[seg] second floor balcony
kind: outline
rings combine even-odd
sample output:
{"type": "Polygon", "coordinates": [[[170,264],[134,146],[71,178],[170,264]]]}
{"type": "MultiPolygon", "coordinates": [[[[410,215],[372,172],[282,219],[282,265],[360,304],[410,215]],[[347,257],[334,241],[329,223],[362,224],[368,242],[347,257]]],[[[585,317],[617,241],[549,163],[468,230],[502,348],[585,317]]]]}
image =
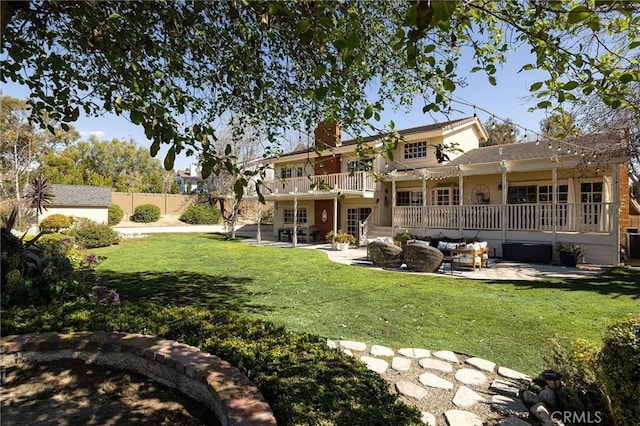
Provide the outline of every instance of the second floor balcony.
{"type": "Polygon", "coordinates": [[[373,177],[370,173],[363,171],[348,173],[341,173],[309,176],[290,178],[282,178],[264,181],[262,186],[262,192],[265,197],[271,199],[289,197],[293,195],[322,195],[335,193],[346,194],[360,195],[364,197],[372,197],[375,189],[375,182],[373,177]]]}

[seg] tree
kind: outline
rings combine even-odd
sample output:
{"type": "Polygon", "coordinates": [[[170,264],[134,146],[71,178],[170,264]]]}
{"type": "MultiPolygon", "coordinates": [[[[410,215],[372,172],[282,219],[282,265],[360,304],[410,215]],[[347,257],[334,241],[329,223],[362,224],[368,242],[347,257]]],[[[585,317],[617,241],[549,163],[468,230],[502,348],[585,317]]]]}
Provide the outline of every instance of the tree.
{"type": "Polygon", "coordinates": [[[164,170],[159,160],[152,158],[149,154],[148,149],[138,146],[134,141],[123,141],[116,139],[109,141],[100,141],[93,136],[87,141],[81,141],[67,147],[59,152],[49,151],[40,160],[40,168],[46,178],[53,183],[64,184],[108,186],[118,191],[129,192],[160,193],[169,192],[174,173],[164,170]]]}
{"type": "Polygon", "coordinates": [[[496,145],[511,144],[516,142],[516,138],[519,134],[519,130],[510,119],[507,118],[504,122],[498,122],[494,120],[490,120],[485,123],[485,127],[488,133],[488,138],[486,142],[481,143],[481,146],[489,146],[496,145]]]}
{"type": "MultiPolygon", "coordinates": [[[[10,199],[14,198],[19,202],[23,195],[22,189],[30,178],[30,174],[37,164],[41,156],[50,151],[55,150],[59,144],[67,144],[71,141],[76,140],[79,136],[73,128],[67,127],[66,132],[58,127],[51,127],[53,133],[41,131],[30,122],[32,111],[26,101],[3,95],[0,99],[0,161],[1,169],[0,188],[3,198],[10,199]]],[[[42,122],[49,122],[45,113],[42,122]]]]}
{"type": "MultiPolygon", "coordinates": [[[[317,121],[340,121],[347,134],[379,133],[380,112],[385,104],[410,105],[421,95],[425,114],[447,110],[456,87],[464,83],[465,72],[485,72],[490,83],[496,85],[496,72],[509,49],[528,49],[535,59],[521,70],[543,70],[549,77],[532,84],[530,91],[539,98],[538,108],[551,109],[593,93],[612,108],[626,108],[637,113],[640,106],[630,95],[629,83],[640,80],[640,68],[629,58],[640,49],[640,4],[630,1],[596,1],[579,4],[568,0],[553,2],[512,0],[463,2],[441,0],[393,2],[318,1],[314,2],[164,2],[134,1],[72,2],[35,0],[22,2],[1,2],[3,60],[0,64],[1,77],[30,87],[30,103],[35,110],[48,112],[52,120],[67,124],[83,114],[117,113],[142,126],[151,142],[150,153],[155,156],[162,145],[169,145],[164,165],[170,169],[178,152],[201,153],[203,176],[225,169],[237,174],[239,165],[225,161],[223,153],[208,148],[218,137],[214,123],[227,117],[243,117],[236,127],[246,130],[263,125],[272,149],[281,134],[301,126],[311,129],[317,121]],[[477,64],[470,70],[457,70],[461,55],[473,55],[477,64]],[[622,49],[607,49],[612,41],[622,41],[622,49]]],[[[398,138],[389,138],[386,152],[390,154],[398,138]]]]}
{"type": "Polygon", "coordinates": [[[577,124],[575,114],[563,111],[560,111],[552,115],[551,115],[540,122],[540,128],[543,138],[550,139],[562,139],[569,136],[580,136],[584,134],[577,124]]]}
{"type": "Polygon", "coordinates": [[[233,172],[224,170],[217,174],[211,175],[206,181],[204,191],[201,191],[201,198],[207,199],[212,206],[217,203],[227,230],[227,239],[235,239],[235,228],[246,189],[255,190],[257,181],[255,171],[261,165],[255,161],[263,150],[261,142],[264,137],[264,130],[253,128],[251,132],[241,131],[230,125],[212,147],[217,150],[224,153],[224,160],[237,164],[237,171],[233,172]],[[227,209],[227,203],[231,203],[231,208],[227,209]],[[235,197],[228,196],[235,192],[235,197]]]}

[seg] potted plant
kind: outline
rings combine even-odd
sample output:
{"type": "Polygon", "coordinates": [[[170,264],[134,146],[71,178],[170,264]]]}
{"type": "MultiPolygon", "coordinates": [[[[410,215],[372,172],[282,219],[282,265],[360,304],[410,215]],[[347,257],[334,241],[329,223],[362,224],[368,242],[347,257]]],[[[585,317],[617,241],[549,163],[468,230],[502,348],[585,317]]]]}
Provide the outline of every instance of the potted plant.
{"type": "Polygon", "coordinates": [[[557,242],[556,245],[556,250],[559,256],[560,262],[562,266],[575,267],[577,265],[579,258],[584,255],[584,247],[579,244],[563,242],[557,242]]]}
{"type": "Polygon", "coordinates": [[[407,243],[408,240],[412,239],[412,237],[407,228],[406,230],[405,228],[404,232],[400,233],[397,234],[394,239],[397,245],[404,249],[406,247],[407,243]]]}
{"type": "Polygon", "coordinates": [[[332,242],[332,248],[343,251],[348,249],[350,244],[355,244],[356,240],[354,235],[347,233],[342,230],[338,230],[338,232],[334,234],[331,230],[326,236],[326,240],[332,242]]]}

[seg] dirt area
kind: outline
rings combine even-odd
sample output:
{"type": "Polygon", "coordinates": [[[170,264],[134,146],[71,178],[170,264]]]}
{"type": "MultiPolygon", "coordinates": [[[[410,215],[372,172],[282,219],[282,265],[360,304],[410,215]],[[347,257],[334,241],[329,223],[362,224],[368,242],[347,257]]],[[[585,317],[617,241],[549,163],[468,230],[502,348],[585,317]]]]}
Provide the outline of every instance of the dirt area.
{"type": "Polygon", "coordinates": [[[138,374],[108,368],[76,361],[65,360],[48,363],[21,363],[6,369],[6,381],[0,390],[2,425],[182,425],[187,426],[220,424],[206,407],[178,392],[138,374]]]}
{"type": "Polygon", "coordinates": [[[142,223],[134,222],[129,220],[125,217],[121,222],[114,226],[115,228],[122,227],[139,227],[178,226],[187,226],[189,225],[179,220],[180,215],[162,215],[158,221],[150,223],[142,223]]]}

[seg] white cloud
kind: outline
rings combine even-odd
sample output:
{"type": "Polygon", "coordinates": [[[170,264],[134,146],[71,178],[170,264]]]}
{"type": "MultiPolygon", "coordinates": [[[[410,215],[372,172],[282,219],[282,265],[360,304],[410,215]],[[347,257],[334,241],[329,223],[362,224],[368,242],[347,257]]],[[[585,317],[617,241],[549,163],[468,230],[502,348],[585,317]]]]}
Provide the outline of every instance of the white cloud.
{"type": "Polygon", "coordinates": [[[82,130],[80,131],[79,132],[80,136],[85,137],[90,136],[94,136],[97,138],[103,137],[105,134],[105,132],[100,130],[92,131],[86,131],[82,130]]]}

